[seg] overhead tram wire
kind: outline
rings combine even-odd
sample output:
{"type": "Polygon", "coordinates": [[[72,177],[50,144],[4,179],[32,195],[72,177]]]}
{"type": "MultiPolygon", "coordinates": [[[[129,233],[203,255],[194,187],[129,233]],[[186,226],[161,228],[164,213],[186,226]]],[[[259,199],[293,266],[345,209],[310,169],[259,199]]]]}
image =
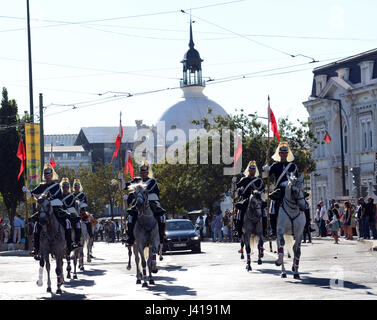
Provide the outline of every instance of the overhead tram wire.
{"type": "MultiPolygon", "coordinates": [[[[282,54],[289,56],[293,58],[300,56],[311,59],[312,61],[308,63],[313,63],[317,62],[317,60],[311,57],[301,54],[295,54],[289,53],[283,50],[265,44],[238,33],[231,30],[218,25],[207,20],[191,14],[191,16],[206,23],[217,27],[221,29],[236,35],[247,40],[257,44],[259,45],[270,49],[281,53],[282,54]]],[[[190,14],[185,11],[186,10],[181,10],[181,12],[185,14],[190,14]]]]}

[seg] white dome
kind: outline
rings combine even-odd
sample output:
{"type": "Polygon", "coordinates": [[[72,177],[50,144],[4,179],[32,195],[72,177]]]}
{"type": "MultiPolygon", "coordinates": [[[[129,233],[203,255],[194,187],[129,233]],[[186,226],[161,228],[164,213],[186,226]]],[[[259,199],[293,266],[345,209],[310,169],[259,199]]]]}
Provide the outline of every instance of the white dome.
{"type": "Polygon", "coordinates": [[[198,126],[190,122],[193,120],[201,120],[202,118],[206,118],[211,122],[213,122],[213,117],[220,115],[224,117],[228,114],[220,105],[210,99],[202,93],[204,87],[200,86],[187,86],[182,88],[184,94],[181,100],[167,109],[162,115],[158,121],[160,122],[164,122],[165,126],[165,134],[172,129],[179,129],[183,130],[187,138],[189,137],[189,129],[198,129],[203,127],[202,125],[198,126]],[[211,108],[211,114],[208,113],[208,108],[211,108]]]}

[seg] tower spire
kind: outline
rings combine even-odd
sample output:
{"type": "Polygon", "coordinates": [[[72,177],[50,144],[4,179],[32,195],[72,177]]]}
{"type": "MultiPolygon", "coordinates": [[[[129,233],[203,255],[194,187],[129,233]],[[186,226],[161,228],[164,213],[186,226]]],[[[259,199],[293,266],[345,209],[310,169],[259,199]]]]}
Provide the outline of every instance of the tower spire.
{"type": "Polygon", "coordinates": [[[190,37],[189,48],[192,49],[194,48],[193,36],[192,29],[192,25],[191,10],[190,13],[190,37]]]}

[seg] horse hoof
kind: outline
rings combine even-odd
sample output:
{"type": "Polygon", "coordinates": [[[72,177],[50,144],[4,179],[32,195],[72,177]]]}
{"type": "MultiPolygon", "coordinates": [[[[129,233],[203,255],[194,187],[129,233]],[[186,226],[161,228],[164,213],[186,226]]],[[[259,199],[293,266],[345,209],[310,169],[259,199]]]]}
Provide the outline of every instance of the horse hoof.
{"type": "Polygon", "coordinates": [[[159,258],[160,261],[163,261],[163,257],[161,255],[159,258]]]}
{"type": "Polygon", "coordinates": [[[300,275],[298,274],[294,274],[294,279],[295,279],[299,280],[300,279],[300,275]]]}
{"type": "Polygon", "coordinates": [[[39,287],[43,285],[43,282],[38,280],[36,283],[39,287]]]}
{"type": "Polygon", "coordinates": [[[67,274],[67,279],[71,279],[71,278],[70,274],[67,274]]]}
{"type": "Polygon", "coordinates": [[[244,255],[242,253],[241,255],[241,259],[244,259],[244,255]]]}
{"type": "Polygon", "coordinates": [[[62,294],[62,290],[59,288],[58,290],[57,288],[56,294],[62,294]]]}
{"type": "Polygon", "coordinates": [[[282,275],[281,273],[281,278],[287,278],[287,276],[284,272],[282,275]]]}
{"type": "Polygon", "coordinates": [[[288,258],[291,258],[291,256],[292,255],[288,254],[288,258]]]}
{"type": "Polygon", "coordinates": [[[277,266],[281,266],[282,263],[277,260],[275,262],[276,267],[277,266]]]}
{"type": "Polygon", "coordinates": [[[252,267],[249,265],[246,266],[247,271],[252,271],[252,267]]]}
{"type": "Polygon", "coordinates": [[[262,264],[262,260],[260,258],[258,261],[258,265],[261,265],[262,264]]]}
{"type": "Polygon", "coordinates": [[[295,272],[295,269],[293,265],[291,270],[293,271],[291,272],[295,272]]]}
{"type": "Polygon", "coordinates": [[[159,271],[158,270],[157,267],[155,270],[154,268],[151,272],[155,274],[159,271]]]}
{"type": "Polygon", "coordinates": [[[76,275],[72,278],[74,279],[78,279],[78,276],[76,275]]]}
{"type": "Polygon", "coordinates": [[[141,280],[139,278],[136,282],[136,284],[141,284],[141,280]]]}
{"type": "Polygon", "coordinates": [[[84,267],[80,267],[81,272],[82,271],[85,271],[84,267]]]}
{"type": "Polygon", "coordinates": [[[127,266],[127,270],[131,270],[131,266],[127,266]]]}
{"type": "Polygon", "coordinates": [[[148,287],[148,283],[144,282],[142,285],[142,287],[148,287]]]}
{"type": "Polygon", "coordinates": [[[47,289],[47,292],[52,292],[51,288],[49,286],[47,289]]]}
{"type": "Polygon", "coordinates": [[[149,283],[149,284],[154,285],[155,285],[155,284],[154,280],[150,280],[149,283]]]}

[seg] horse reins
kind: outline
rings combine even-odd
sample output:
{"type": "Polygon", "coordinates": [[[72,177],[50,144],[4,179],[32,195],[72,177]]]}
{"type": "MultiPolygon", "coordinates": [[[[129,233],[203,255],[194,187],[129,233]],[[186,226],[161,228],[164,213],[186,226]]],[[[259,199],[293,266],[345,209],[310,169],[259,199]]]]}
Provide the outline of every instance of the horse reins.
{"type": "MultiPolygon", "coordinates": [[[[286,215],[287,215],[291,222],[292,231],[292,235],[294,235],[294,224],[293,226],[294,221],[301,213],[300,209],[298,213],[294,218],[293,216],[293,218],[289,215],[284,206],[284,204],[287,204],[289,208],[293,210],[295,208],[290,206],[288,203],[292,203],[296,204],[299,200],[301,200],[305,199],[304,195],[303,197],[294,198],[295,200],[296,201],[291,201],[287,199],[284,197],[282,205],[282,208],[286,215]]],[[[299,188],[299,193],[302,192],[301,188],[300,190],[299,188]]],[[[291,193],[292,195],[292,190],[291,193]]]]}

